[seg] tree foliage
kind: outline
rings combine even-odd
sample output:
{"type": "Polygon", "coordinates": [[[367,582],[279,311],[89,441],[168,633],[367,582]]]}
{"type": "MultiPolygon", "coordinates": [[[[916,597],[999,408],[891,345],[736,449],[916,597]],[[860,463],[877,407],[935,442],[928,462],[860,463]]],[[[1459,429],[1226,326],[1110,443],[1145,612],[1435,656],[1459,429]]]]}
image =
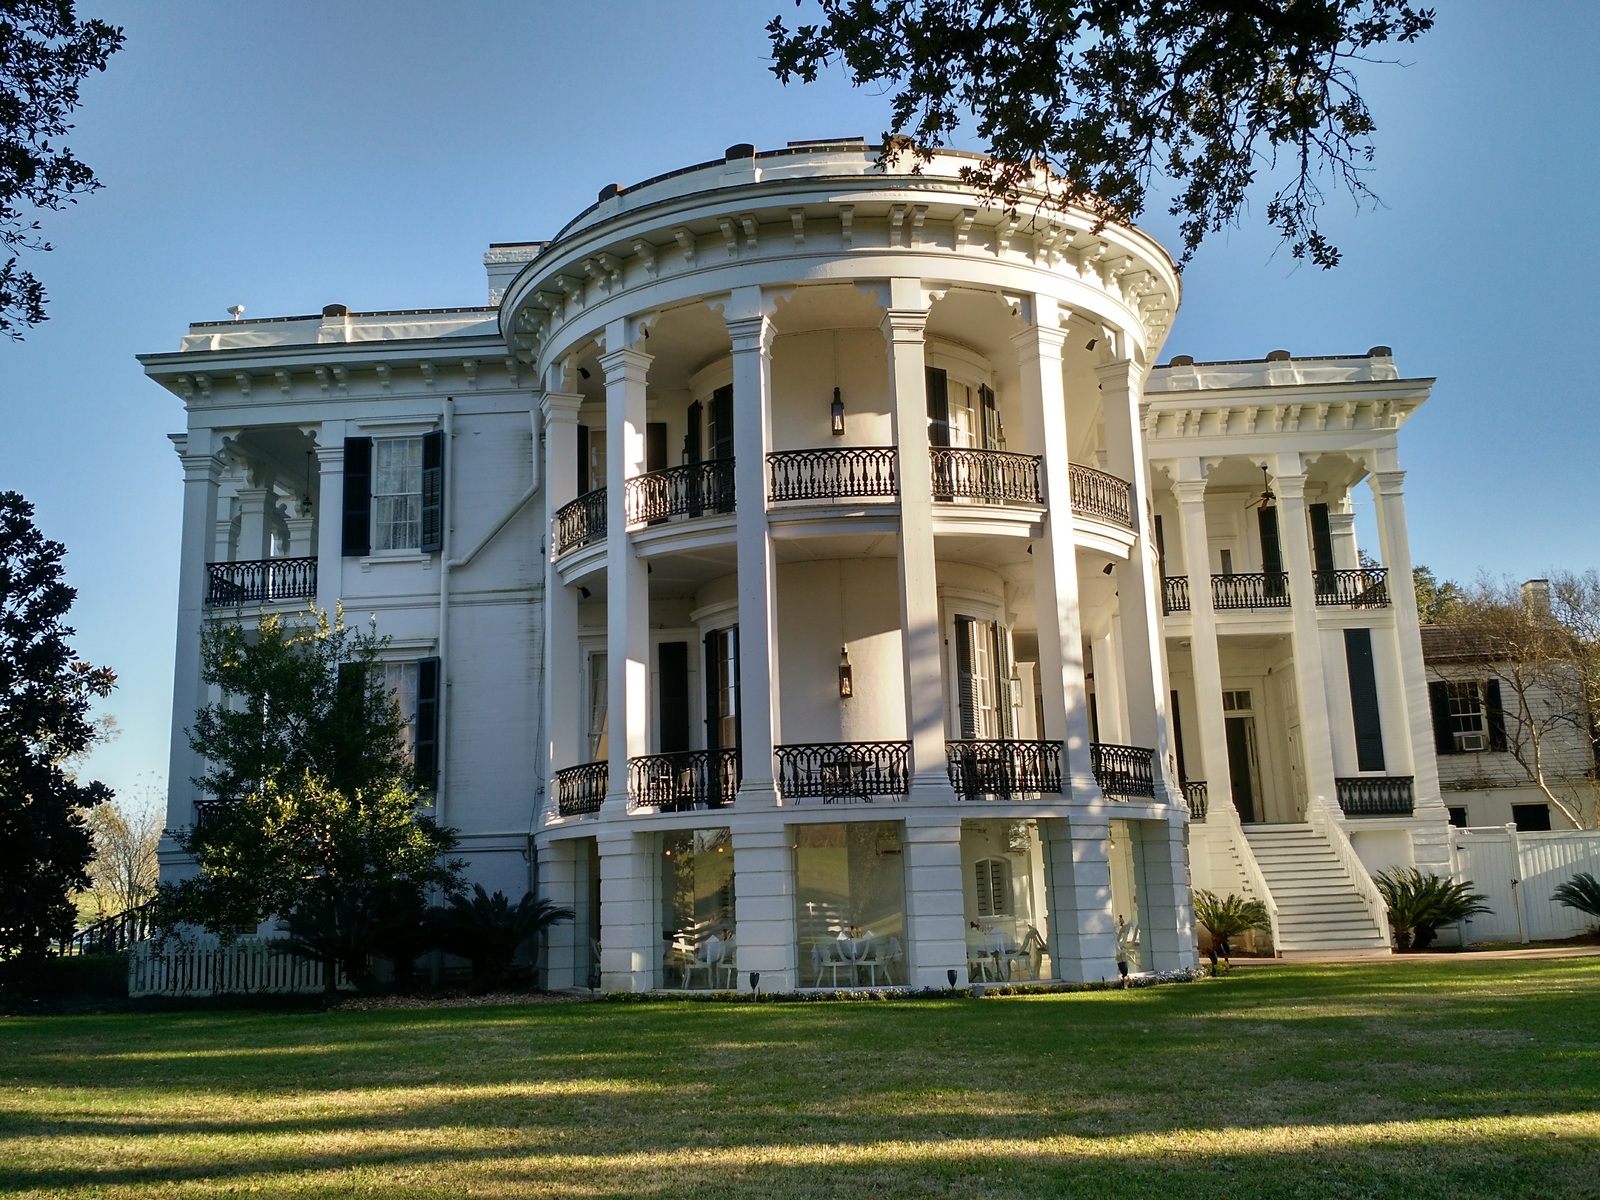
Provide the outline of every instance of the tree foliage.
{"type": "Polygon", "coordinates": [[[78,21],[72,0],[0,0],[0,245],[10,256],[0,267],[0,332],[19,339],[22,329],[45,320],[45,291],[38,278],[18,265],[17,250],[49,251],[32,212],[58,209],[101,186],[90,168],[57,141],[73,128],[66,118],[79,106],[79,86],[91,70],[103,71],[109,58],[123,44],[123,31],[98,20],[78,21]]]}
{"type": "Polygon", "coordinates": [[[112,798],[105,784],[77,780],[71,765],[96,739],[96,727],[88,715],[93,700],[109,695],[116,681],[112,671],[80,660],[69,644],[75,631],[64,623],[77,592],[64,582],[63,545],[45,538],[33,523],[33,507],[17,492],[0,492],[0,959],[18,955],[36,960],[72,932],[76,917],[71,895],[88,884],[86,869],[94,852],[86,812],[112,798]]]}
{"type": "Polygon", "coordinates": [[[1432,944],[1440,927],[1457,922],[1469,916],[1493,911],[1484,903],[1487,895],[1471,892],[1471,881],[1454,882],[1434,874],[1425,874],[1412,866],[1381,872],[1374,876],[1374,882],[1387,907],[1389,921],[1394,933],[1397,949],[1402,952],[1425,949],[1432,944]]]}
{"type": "Polygon", "coordinates": [[[1358,91],[1354,65],[1390,42],[1411,43],[1433,25],[1433,12],[1403,0],[820,0],[821,20],[789,27],[780,15],[768,23],[775,75],[811,82],[825,66],[841,62],[855,85],[890,89],[893,106],[885,153],[909,145],[923,162],[970,118],[988,158],[963,174],[989,198],[1014,208],[1023,192],[1038,186],[1036,163],[1055,171],[1051,201],[1087,207],[1103,220],[1132,221],[1142,213],[1156,178],[1172,189],[1170,212],[1180,218],[1186,262],[1207,235],[1235,223],[1259,174],[1287,169],[1264,214],[1295,255],[1332,268],[1340,254],[1317,225],[1328,181],[1360,201],[1374,198],[1363,179],[1373,156],[1374,119],[1358,91]]]}
{"type": "Polygon", "coordinates": [[[95,854],[89,869],[89,890],[97,920],[112,917],[143,904],[154,896],[158,879],[157,852],[164,825],[161,815],[154,807],[131,808],[117,801],[97,805],[88,816],[95,854]]]}
{"type": "Polygon", "coordinates": [[[1548,580],[1548,607],[1540,590],[1526,591],[1513,581],[1481,579],[1464,591],[1449,623],[1459,634],[1449,662],[1456,668],[1469,668],[1473,675],[1500,679],[1508,751],[1529,782],[1571,823],[1580,828],[1600,825],[1600,788],[1594,776],[1597,723],[1600,719],[1600,573],[1554,572],[1548,580]]]}
{"type": "Polygon", "coordinates": [[[161,889],[161,922],[200,924],[227,938],[274,913],[290,919],[296,943],[357,976],[354,938],[370,948],[383,912],[403,902],[415,906],[431,888],[457,888],[460,863],[446,859],[456,844],[455,834],[422,812],[404,740],[405,721],[394,697],[385,690],[379,661],[387,640],[314,610],[304,622],[288,622],[268,613],[253,628],[222,622],[207,631],[202,642],[202,677],[221,688],[221,699],[197,712],[189,743],[206,761],[205,774],[195,782],[213,797],[194,826],[173,831],[174,840],[197,864],[198,875],[161,889]]]}
{"type": "Polygon", "coordinates": [[[500,890],[490,896],[480,883],[474,885],[472,894],[452,897],[447,907],[435,910],[434,923],[441,946],[472,961],[475,980],[489,988],[505,980],[516,954],[521,947],[553,925],[573,920],[575,911],[529,892],[514,906],[500,890]]]}
{"type": "Polygon", "coordinates": [[[1203,889],[1194,894],[1194,908],[1196,919],[1206,928],[1215,944],[1220,947],[1227,946],[1233,937],[1253,929],[1270,930],[1270,916],[1265,904],[1260,900],[1242,897],[1230,892],[1226,898],[1220,898],[1211,890],[1203,889]]]}
{"type": "Polygon", "coordinates": [[[1419,620],[1422,625],[1450,624],[1460,616],[1464,597],[1463,589],[1452,580],[1439,581],[1430,568],[1421,565],[1413,567],[1413,581],[1419,620]]]}

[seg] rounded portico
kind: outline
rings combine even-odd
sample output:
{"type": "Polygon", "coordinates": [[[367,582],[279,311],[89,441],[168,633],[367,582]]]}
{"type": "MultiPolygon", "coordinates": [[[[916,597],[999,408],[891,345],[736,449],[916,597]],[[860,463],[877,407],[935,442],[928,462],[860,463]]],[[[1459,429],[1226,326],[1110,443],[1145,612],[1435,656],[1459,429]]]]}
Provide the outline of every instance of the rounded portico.
{"type": "Polygon", "coordinates": [[[1157,559],[1139,408],[1142,380],[1175,310],[1179,285],[1169,257],[1142,233],[1069,212],[985,209],[958,177],[962,157],[941,154],[916,175],[853,143],[817,143],[759,155],[751,148],[629,188],[610,187],[506,286],[499,322],[516,355],[538,372],[549,536],[545,607],[548,790],[536,834],[541,889],[580,913],[551,949],[551,983],[631,991],[659,987],[803,987],[1115,976],[1119,958],[1136,970],[1179,967],[1193,960],[1183,835],[1186,818],[1167,729],[1157,559]]]}

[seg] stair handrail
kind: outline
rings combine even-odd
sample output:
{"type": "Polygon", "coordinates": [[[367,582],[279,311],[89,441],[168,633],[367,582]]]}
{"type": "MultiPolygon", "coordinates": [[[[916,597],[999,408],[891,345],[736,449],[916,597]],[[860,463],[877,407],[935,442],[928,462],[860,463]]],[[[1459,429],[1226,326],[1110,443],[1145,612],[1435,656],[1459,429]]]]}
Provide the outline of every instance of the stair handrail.
{"type": "Polygon", "coordinates": [[[1335,817],[1326,799],[1319,796],[1312,796],[1307,803],[1307,821],[1313,831],[1321,835],[1331,847],[1336,858],[1349,876],[1358,894],[1365,904],[1386,944],[1392,944],[1392,934],[1387,915],[1387,906],[1369,872],[1356,853],[1343,826],[1342,813],[1335,817]]]}
{"type": "Polygon", "coordinates": [[[1247,885],[1263,903],[1268,913],[1270,934],[1275,954],[1281,951],[1278,906],[1243,829],[1243,824],[1231,800],[1224,794],[1222,803],[1213,806],[1212,812],[1221,812],[1233,843],[1247,885]]]}

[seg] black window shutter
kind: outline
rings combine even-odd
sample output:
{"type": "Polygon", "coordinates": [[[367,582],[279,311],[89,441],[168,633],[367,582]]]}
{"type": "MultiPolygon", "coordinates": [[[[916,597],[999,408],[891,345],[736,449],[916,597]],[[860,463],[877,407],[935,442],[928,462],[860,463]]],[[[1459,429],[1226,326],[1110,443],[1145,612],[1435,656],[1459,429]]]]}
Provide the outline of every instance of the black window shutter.
{"type": "Polygon", "coordinates": [[[999,449],[1001,441],[1001,430],[995,392],[985,384],[979,388],[983,427],[983,449],[999,449]]]}
{"type": "Polygon", "coordinates": [[[367,437],[345,438],[344,445],[343,506],[342,519],[342,553],[344,557],[369,555],[371,550],[371,487],[372,439],[367,437]]]}
{"type": "Polygon", "coordinates": [[[417,705],[413,757],[414,769],[418,786],[432,791],[436,784],[438,773],[438,721],[440,690],[440,658],[428,657],[418,661],[417,705]]]}
{"type": "Polygon", "coordinates": [[[1258,507],[1258,524],[1260,537],[1263,571],[1269,574],[1282,574],[1283,566],[1277,511],[1275,507],[1258,507]]]}
{"type": "Polygon", "coordinates": [[[1345,647],[1356,742],[1358,771],[1383,771],[1385,764],[1378,696],[1370,629],[1344,630],[1345,647]]]}
{"type": "Polygon", "coordinates": [[[947,373],[943,369],[925,367],[926,406],[929,423],[929,444],[937,447],[949,447],[950,441],[947,373]]]}
{"type": "Polygon", "coordinates": [[[1179,694],[1177,690],[1172,690],[1170,694],[1171,716],[1179,778],[1180,782],[1187,782],[1188,778],[1186,768],[1179,702],[1179,694]]]}
{"type": "Polygon", "coordinates": [[[1158,571],[1161,578],[1166,579],[1163,518],[1157,514],[1154,518],[1154,533],[1158,557],[1158,571]]]}
{"type": "Polygon", "coordinates": [[[713,444],[711,458],[719,460],[730,459],[735,456],[734,441],[734,396],[732,384],[715,390],[712,396],[711,415],[713,444]]]}
{"type": "Polygon", "coordinates": [[[1496,751],[1505,751],[1509,748],[1500,683],[1500,679],[1491,679],[1486,682],[1484,690],[1487,728],[1490,749],[1496,751]]]}
{"type": "Polygon", "coordinates": [[[1428,684],[1436,752],[1441,755],[1457,753],[1449,707],[1449,685],[1443,681],[1432,681],[1428,684]]]}
{"type": "Polygon", "coordinates": [[[658,648],[658,712],[660,732],[659,739],[662,754],[689,750],[690,709],[689,705],[688,642],[662,642],[658,648]]]}
{"type": "Polygon", "coordinates": [[[421,503],[421,540],[419,549],[425,553],[442,551],[444,520],[444,436],[441,430],[425,434],[422,440],[421,503]]]}
{"type": "Polygon", "coordinates": [[[577,491],[580,496],[585,494],[591,490],[590,459],[590,432],[588,426],[580,424],[577,428],[577,491]]]}
{"type": "Polygon", "coordinates": [[[685,463],[692,463],[702,462],[702,444],[701,433],[703,406],[702,402],[696,401],[686,409],[686,430],[684,448],[685,463]]]}
{"type": "Polygon", "coordinates": [[[977,620],[966,616],[957,616],[955,620],[956,630],[956,655],[959,738],[966,740],[977,739],[978,693],[978,682],[975,671],[977,620]]]}
{"type": "Polygon", "coordinates": [[[646,472],[652,472],[668,469],[668,449],[667,426],[665,422],[646,422],[646,472]]]}
{"type": "MultiPolygon", "coordinates": [[[[1318,503],[1309,506],[1310,527],[1315,569],[1320,576],[1329,575],[1336,570],[1331,533],[1328,504],[1318,503]]],[[[1332,590],[1331,578],[1325,583],[1319,578],[1318,591],[1332,590]]]]}
{"type": "Polygon", "coordinates": [[[704,714],[705,726],[705,747],[709,750],[720,749],[719,724],[719,700],[717,684],[717,659],[720,631],[712,630],[705,635],[703,641],[703,677],[705,696],[704,714]]]}

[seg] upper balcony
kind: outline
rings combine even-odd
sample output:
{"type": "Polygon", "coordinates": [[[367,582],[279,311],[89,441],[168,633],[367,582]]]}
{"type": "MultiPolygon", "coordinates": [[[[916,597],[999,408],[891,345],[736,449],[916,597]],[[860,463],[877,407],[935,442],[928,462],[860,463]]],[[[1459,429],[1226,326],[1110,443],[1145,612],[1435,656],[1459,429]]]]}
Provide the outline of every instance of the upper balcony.
{"type": "Polygon", "coordinates": [[[317,590],[317,559],[313,556],[207,564],[208,585],[204,604],[211,608],[274,604],[315,598],[317,590]]]}
{"type": "MultiPolygon", "coordinates": [[[[1216,611],[1286,609],[1292,606],[1287,572],[1258,572],[1211,575],[1212,604],[1216,611]]],[[[1364,567],[1356,569],[1313,572],[1315,605],[1321,607],[1386,608],[1390,606],[1386,568],[1364,567]]],[[[1191,610],[1190,582],[1187,576],[1171,576],[1163,578],[1163,607],[1166,614],[1187,612],[1191,610]]]]}

